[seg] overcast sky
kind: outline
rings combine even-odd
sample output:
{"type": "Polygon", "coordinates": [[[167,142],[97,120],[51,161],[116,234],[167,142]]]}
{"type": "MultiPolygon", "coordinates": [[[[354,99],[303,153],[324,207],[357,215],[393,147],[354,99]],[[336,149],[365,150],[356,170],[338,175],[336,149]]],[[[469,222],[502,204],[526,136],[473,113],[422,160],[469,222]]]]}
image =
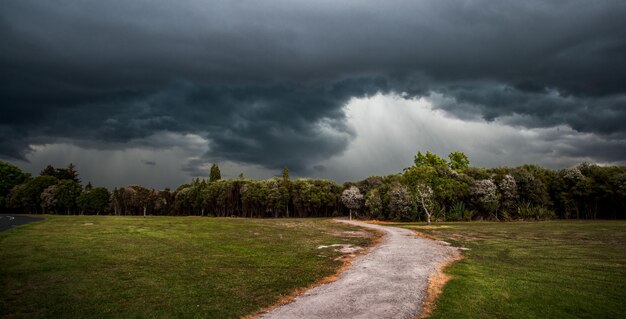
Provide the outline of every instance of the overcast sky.
{"type": "Polygon", "coordinates": [[[211,162],[219,163],[225,177],[235,177],[242,171],[246,177],[265,178],[280,174],[281,167],[288,166],[294,176],[324,177],[342,181],[395,173],[410,165],[417,150],[430,150],[444,156],[457,149],[466,152],[474,165],[487,167],[533,163],[554,167],[567,167],[583,161],[611,164],[626,164],[626,0],[589,0],[341,1],[256,1],[144,0],[73,1],[8,0],[0,4],[0,157],[36,174],[48,164],[65,167],[70,161],[76,164],[84,180],[110,187],[136,183],[154,187],[175,187],[197,176],[206,176],[211,162]]]}

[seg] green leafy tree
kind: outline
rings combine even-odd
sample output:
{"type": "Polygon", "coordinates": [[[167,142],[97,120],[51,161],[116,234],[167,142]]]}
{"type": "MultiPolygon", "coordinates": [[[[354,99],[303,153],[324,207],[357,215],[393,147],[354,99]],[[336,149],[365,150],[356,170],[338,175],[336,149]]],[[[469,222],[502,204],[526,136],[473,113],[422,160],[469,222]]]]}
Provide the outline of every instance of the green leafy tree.
{"type": "Polygon", "coordinates": [[[451,169],[456,170],[463,170],[469,168],[470,161],[469,160],[467,156],[463,153],[459,151],[454,151],[448,155],[450,161],[449,166],[451,169]]]}
{"type": "Polygon", "coordinates": [[[246,184],[242,185],[240,190],[243,209],[243,212],[246,217],[264,217],[264,215],[267,211],[268,207],[268,199],[270,191],[268,184],[263,181],[248,181],[246,184]]]}
{"type": "Polygon", "coordinates": [[[125,215],[131,207],[131,192],[122,186],[121,188],[115,188],[111,194],[111,205],[113,208],[115,215],[125,215]]]}
{"type": "Polygon", "coordinates": [[[52,176],[60,180],[71,180],[75,182],[80,184],[81,180],[80,180],[78,172],[74,164],[70,163],[67,168],[63,168],[57,169],[52,166],[53,165],[48,165],[45,169],[41,171],[40,176],[52,176]]]}
{"type": "Polygon", "coordinates": [[[435,154],[428,151],[424,154],[418,152],[414,159],[414,165],[417,167],[447,167],[447,163],[446,160],[440,157],[436,154],[435,154]]]}
{"type": "Polygon", "coordinates": [[[144,217],[146,217],[148,209],[154,201],[156,196],[154,194],[151,190],[139,185],[131,185],[126,188],[130,191],[131,197],[130,195],[130,200],[134,208],[141,211],[144,217]]]}
{"type": "Polygon", "coordinates": [[[547,186],[543,178],[541,178],[544,172],[535,166],[525,165],[524,166],[514,169],[511,174],[514,178],[516,182],[517,190],[520,202],[530,202],[532,206],[542,207],[546,207],[550,205],[550,198],[547,186]]]}
{"type": "Polygon", "coordinates": [[[55,168],[51,165],[48,165],[40,172],[40,176],[51,176],[55,177],[57,176],[56,172],[57,172],[55,168]]]}
{"type": "Polygon", "coordinates": [[[281,196],[280,200],[283,205],[284,205],[286,214],[286,217],[289,217],[289,209],[291,193],[291,185],[289,173],[289,170],[287,166],[283,167],[282,175],[281,196]]]}
{"type": "Polygon", "coordinates": [[[221,179],[221,173],[219,168],[217,164],[215,163],[213,163],[210,170],[209,182],[214,182],[221,179]]]}
{"type": "Polygon", "coordinates": [[[7,199],[7,203],[10,208],[30,213],[37,213],[41,211],[41,198],[40,196],[43,191],[50,186],[59,183],[57,178],[50,176],[38,176],[28,180],[24,183],[17,186],[12,189],[7,199]]]}
{"type": "Polygon", "coordinates": [[[369,191],[366,196],[365,205],[367,209],[367,218],[372,219],[376,219],[380,218],[383,209],[383,205],[379,190],[375,188],[369,191]]]}
{"type": "Polygon", "coordinates": [[[99,215],[105,211],[109,204],[111,195],[107,189],[103,187],[99,187],[83,191],[76,200],[77,205],[82,213],[95,213],[99,215]]]}
{"type": "Polygon", "coordinates": [[[62,169],[61,171],[61,175],[56,178],[61,179],[59,180],[66,179],[71,180],[79,184],[81,183],[78,172],[75,165],[71,162],[66,169],[62,169]]]}
{"type": "Polygon", "coordinates": [[[434,196],[433,200],[443,212],[455,203],[459,201],[463,201],[467,195],[473,179],[467,175],[450,170],[446,167],[418,166],[414,166],[404,171],[403,177],[403,181],[412,193],[416,194],[418,184],[424,184],[430,187],[434,191],[434,196]]]}
{"type": "Polygon", "coordinates": [[[58,207],[65,210],[67,214],[71,214],[69,213],[76,208],[76,200],[80,195],[82,191],[80,184],[73,180],[67,179],[62,180],[56,185],[58,188],[56,192],[56,199],[58,207]]]}
{"type": "Polygon", "coordinates": [[[14,165],[0,160],[0,212],[6,205],[6,199],[11,190],[11,189],[27,180],[31,175],[26,173],[21,170],[21,169],[14,165]]]}

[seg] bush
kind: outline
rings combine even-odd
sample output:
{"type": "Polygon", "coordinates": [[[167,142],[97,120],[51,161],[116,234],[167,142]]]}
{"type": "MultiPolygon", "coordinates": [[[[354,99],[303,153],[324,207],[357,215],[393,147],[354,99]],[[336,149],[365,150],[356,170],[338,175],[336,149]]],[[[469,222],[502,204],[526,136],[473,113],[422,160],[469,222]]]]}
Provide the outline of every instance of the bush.
{"type": "Polygon", "coordinates": [[[463,220],[467,221],[471,221],[474,215],[475,215],[475,211],[471,210],[465,210],[463,213],[463,220]]]}
{"type": "Polygon", "coordinates": [[[456,202],[450,209],[447,214],[446,219],[452,221],[457,221],[462,220],[464,212],[466,211],[466,208],[465,203],[461,202],[456,202]]]}
{"type": "Polygon", "coordinates": [[[547,220],[554,219],[557,215],[551,210],[541,206],[533,206],[529,201],[524,201],[519,204],[517,210],[519,218],[526,220],[547,220]]]}

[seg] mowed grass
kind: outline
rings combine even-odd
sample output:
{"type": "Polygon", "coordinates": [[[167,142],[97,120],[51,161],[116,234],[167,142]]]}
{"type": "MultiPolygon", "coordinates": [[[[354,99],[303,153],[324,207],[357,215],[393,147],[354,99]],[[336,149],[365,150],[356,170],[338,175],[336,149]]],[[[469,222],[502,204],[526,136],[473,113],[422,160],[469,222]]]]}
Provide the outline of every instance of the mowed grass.
{"type": "Polygon", "coordinates": [[[421,224],[402,224],[403,227],[411,228],[449,242],[456,246],[470,248],[464,254],[465,258],[449,267],[447,271],[453,278],[444,288],[436,303],[436,308],[431,318],[626,318],[626,221],[552,221],[548,222],[474,223],[443,223],[429,229],[421,224]]]}
{"type": "Polygon", "coordinates": [[[316,249],[320,245],[343,243],[366,246],[372,242],[373,237],[356,236],[352,231],[361,229],[324,219],[275,219],[271,220],[214,218],[170,217],[154,217],[144,218],[101,216],[47,216],[46,220],[18,227],[0,234],[0,317],[13,318],[237,318],[254,312],[273,303],[280,297],[334,273],[342,262],[333,260],[340,254],[330,249],[316,249]]]}

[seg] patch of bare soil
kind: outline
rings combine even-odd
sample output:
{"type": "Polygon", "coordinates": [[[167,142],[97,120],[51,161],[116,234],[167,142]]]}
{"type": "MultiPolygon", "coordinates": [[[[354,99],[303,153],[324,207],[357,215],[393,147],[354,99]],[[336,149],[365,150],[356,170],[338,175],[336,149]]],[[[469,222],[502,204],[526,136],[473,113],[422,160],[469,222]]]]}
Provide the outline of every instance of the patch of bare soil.
{"type": "Polygon", "coordinates": [[[448,274],[445,273],[445,269],[455,262],[463,259],[463,255],[458,251],[456,254],[452,256],[443,263],[439,265],[436,272],[431,275],[428,280],[427,293],[426,297],[422,305],[422,310],[420,316],[417,318],[427,318],[431,315],[435,308],[435,303],[437,298],[441,293],[444,287],[447,283],[452,277],[448,274]]]}

